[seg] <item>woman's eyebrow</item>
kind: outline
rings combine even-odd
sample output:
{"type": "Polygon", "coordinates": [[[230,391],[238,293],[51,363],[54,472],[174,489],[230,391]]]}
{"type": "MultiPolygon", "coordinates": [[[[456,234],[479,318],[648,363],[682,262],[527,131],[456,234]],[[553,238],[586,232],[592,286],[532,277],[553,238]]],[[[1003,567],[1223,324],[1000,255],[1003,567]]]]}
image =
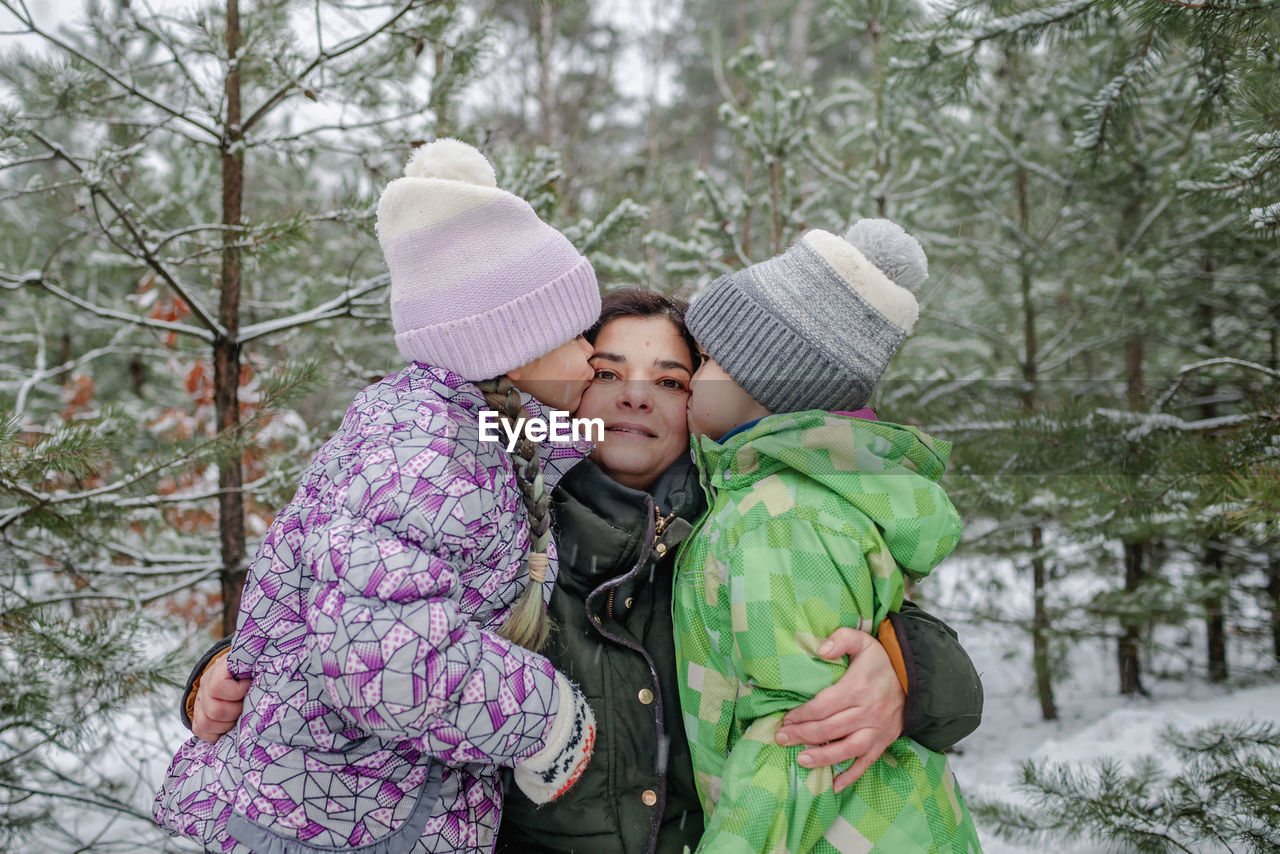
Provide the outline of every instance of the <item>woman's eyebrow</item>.
{"type": "Polygon", "coordinates": [[[667,370],[682,370],[688,373],[692,374],[693,370],[689,365],[675,360],[655,360],[654,367],[667,370]]]}
{"type": "Polygon", "coordinates": [[[628,361],[623,355],[604,351],[596,350],[588,360],[589,362],[595,359],[600,358],[610,361],[624,364],[628,361]]]}

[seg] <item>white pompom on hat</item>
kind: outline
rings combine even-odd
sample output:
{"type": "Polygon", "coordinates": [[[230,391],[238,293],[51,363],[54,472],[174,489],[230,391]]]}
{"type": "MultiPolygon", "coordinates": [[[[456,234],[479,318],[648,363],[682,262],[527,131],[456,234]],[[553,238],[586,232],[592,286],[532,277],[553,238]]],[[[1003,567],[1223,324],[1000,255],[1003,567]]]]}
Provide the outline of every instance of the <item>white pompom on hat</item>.
{"type": "Polygon", "coordinates": [[[479,150],[456,139],[441,139],[420,147],[409,160],[403,177],[389,183],[378,204],[376,229],[391,275],[391,316],[399,349],[404,358],[444,368],[474,381],[495,377],[538,358],[582,333],[599,317],[600,297],[593,267],[559,232],[541,220],[525,200],[498,188],[493,167],[479,150]]]}
{"type": "Polygon", "coordinates": [[[433,178],[456,181],[479,186],[497,188],[496,175],[491,163],[475,148],[456,139],[447,138],[438,140],[418,148],[411,157],[404,170],[404,176],[414,178],[433,178]]]}

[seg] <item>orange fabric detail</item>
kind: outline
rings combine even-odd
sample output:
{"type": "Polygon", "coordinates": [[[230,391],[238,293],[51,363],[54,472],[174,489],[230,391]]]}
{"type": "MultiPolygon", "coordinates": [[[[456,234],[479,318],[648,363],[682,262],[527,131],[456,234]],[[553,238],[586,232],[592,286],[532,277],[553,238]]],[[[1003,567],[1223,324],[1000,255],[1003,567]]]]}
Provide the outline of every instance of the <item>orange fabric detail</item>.
{"type": "Polygon", "coordinates": [[[904,656],[895,631],[890,620],[886,618],[881,623],[877,632],[877,637],[888,656],[904,693],[908,693],[908,680],[904,656]]]}

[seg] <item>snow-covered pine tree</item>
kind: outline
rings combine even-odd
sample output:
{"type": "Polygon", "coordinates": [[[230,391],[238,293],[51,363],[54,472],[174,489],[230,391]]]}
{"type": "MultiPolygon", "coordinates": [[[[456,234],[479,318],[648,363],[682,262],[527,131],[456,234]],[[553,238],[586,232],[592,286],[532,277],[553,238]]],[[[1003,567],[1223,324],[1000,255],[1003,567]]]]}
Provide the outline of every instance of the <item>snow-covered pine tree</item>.
{"type": "MultiPolygon", "coordinates": [[[[1026,578],[1028,595],[1012,590],[974,602],[985,620],[1016,621],[1029,633],[1033,682],[1045,720],[1058,716],[1053,687],[1065,637],[1082,631],[1079,603],[1057,582],[1065,573],[1090,573],[1108,561],[1097,540],[1081,548],[1066,535],[1065,519],[1080,500],[1069,490],[1080,451],[1068,443],[1088,441],[1086,436],[1065,433],[1060,422],[1100,377],[1079,374],[1081,358],[1115,333],[1086,323],[1101,296],[1095,284],[1098,264],[1089,227],[1092,213],[1079,197],[1085,169],[1072,147],[1070,108],[1081,103],[1083,91],[1073,83],[1090,64],[1089,55],[1043,55],[1012,47],[984,51],[971,72],[979,76],[963,111],[956,112],[939,147],[967,152],[950,163],[949,174],[926,203],[936,239],[931,267],[945,279],[932,293],[942,311],[926,310],[915,352],[933,352],[938,360],[926,381],[915,384],[916,402],[902,401],[911,416],[956,443],[952,498],[978,535],[966,538],[965,550],[994,559],[1012,559],[1026,578]]],[[[927,69],[913,78],[926,98],[936,87],[937,75],[927,69]]]]}
{"type": "MultiPolygon", "coordinates": [[[[1204,585],[1187,564],[1200,564],[1217,534],[1196,523],[1212,492],[1187,488],[1227,458],[1246,468],[1253,463],[1242,434],[1214,437],[1242,454],[1188,439],[1187,430],[1174,431],[1157,395],[1194,347],[1211,346],[1222,356],[1225,330],[1235,329],[1230,351],[1258,359],[1269,337],[1246,319],[1270,308],[1265,259],[1272,251],[1243,220],[1232,200],[1200,194],[1185,181],[1223,151],[1232,127],[1200,120],[1197,79],[1186,72],[1190,47],[1175,33],[1157,31],[1136,50],[1126,4],[1065,3],[1049,8],[1020,4],[967,4],[950,12],[915,40],[922,54],[909,62],[926,86],[950,79],[967,85],[965,101],[993,162],[989,176],[1025,163],[1050,230],[1018,236],[1017,185],[982,182],[965,204],[1007,210],[992,222],[960,214],[958,233],[975,232],[971,251],[992,253],[991,263],[974,277],[1006,277],[1012,262],[985,249],[992,241],[1029,259],[1049,287],[1030,290],[1037,313],[1031,325],[1021,324],[1024,346],[1042,328],[1058,353],[1039,358],[1044,423],[1008,422],[996,444],[1020,448],[1041,466],[1073,477],[1044,481],[1042,501],[1028,504],[1021,495],[993,514],[996,532],[1027,506],[1051,507],[1058,560],[1088,549],[1096,566],[1122,569],[1121,578],[1067,610],[1117,624],[1121,692],[1140,693],[1141,653],[1150,643],[1152,624],[1185,621],[1194,603],[1202,602],[1215,637],[1221,638],[1229,601],[1220,583],[1204,585]],[[1045,80],[1034,108],[1020,108],[1015,99],[989,110],[994,94],[1020,84],[998,56],[1022,56],[1033,75],[1058,66],[1060,73],[1045,80]],[[1026,448],[1026,436],[1040,436],[1042,449],[1026,448]],[[1046,200],[1055,175],[1063,192],[1046,200]],[[1075,458],[1053,462],[1063,447],[1075,458]],[[1058,160],[1042,158],[1056,146],[1058,160]]],[[[1012,358],[1022,364],[1021,379],[1027,383],[1028,352],[1014,354],[998,340],[1020,327],[1011,319],[994,325],[992,377],[1012,358]]],[[[1016,301],[1017,288],[992,287],[992,307],[1016,301]]],[[[1263,420],[1272,409],[1256,395],[1243,408],[1263,420]]],[[[1212,668],[1225,671],[1224,653],[1218,651],[1212,668]]]]}
{"type": "Polygon", "coordinates": [[[1280,222],[1280,72],[1274,60],[1280,38],[1276,3],[1171,3],[1160,0],[1063,0],[1048,4],[1017,0],[976,0],[942,8],[941,24],[922,41],[929,63],[964,73],[986,44],[1043,45],[1059,51],[1076,51],[1106,42],[1104,65],[1120,72],[1100,82],[1083,134],[1093,146],[1108,146],[1114,118],[1144,100],[1139,95],[1147,89],[1179,84],[1190,90],[1194,125],[1223,130],[1214,140],[1211,155],[1183,172],[1181,187],[1232,201],[1242,220],[1251,226],[1272,229],[1280,222]]]}
{"type": "Polygon", "coordinates": [[[1029,797],[1031,804],[1011,804],[985,799],[969,799],[975,818],[1006,841],[1057,844],[1083,840],[1128,851],[1169,854],[1208,850],[1246,851],[1273,854],[1280,849],[1280,734],[1273,724],[1247,721],[1218,723],[1188,732],[1169,729],[1160,735],[1161,754],[1132,762],[1129,767],[1115,760],[1104,760],[1085,767],[1046,762],[1024,764],[1019,788],[1029,797]]]}

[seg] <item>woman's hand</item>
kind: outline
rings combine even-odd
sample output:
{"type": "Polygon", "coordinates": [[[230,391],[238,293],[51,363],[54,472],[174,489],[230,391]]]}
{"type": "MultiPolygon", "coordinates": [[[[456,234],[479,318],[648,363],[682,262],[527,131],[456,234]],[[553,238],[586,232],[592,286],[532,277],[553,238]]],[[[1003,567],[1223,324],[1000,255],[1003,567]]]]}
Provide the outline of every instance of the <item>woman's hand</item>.
{"type": "Polygon", "coordinates": [[[776,735],[777,743],[815,745],[799,754],[798,762],[805,767],[829,766],[853,759],[855,764],[834,778],[833,789],[838,792],[854,783],[894,740],[902,735],[905,717],[906,696],[886,652],[877,639],[865,632],[843,627],[834,631],[819,648],[819,656],[834,660],[848,654],[850,661],[846,673],[833,685],[821,691],[812,699],[787,713],[776,735]]]}
{"type": "Polygon", "coordinates": [[[243,710],[243,700],[253,680],[236,680],[230,674],[227,667],[227,656],[223,654],[212,661],[202,675],[191,715],[193,733],[202,740],[212,743],[234,727],[243,710]]]}

